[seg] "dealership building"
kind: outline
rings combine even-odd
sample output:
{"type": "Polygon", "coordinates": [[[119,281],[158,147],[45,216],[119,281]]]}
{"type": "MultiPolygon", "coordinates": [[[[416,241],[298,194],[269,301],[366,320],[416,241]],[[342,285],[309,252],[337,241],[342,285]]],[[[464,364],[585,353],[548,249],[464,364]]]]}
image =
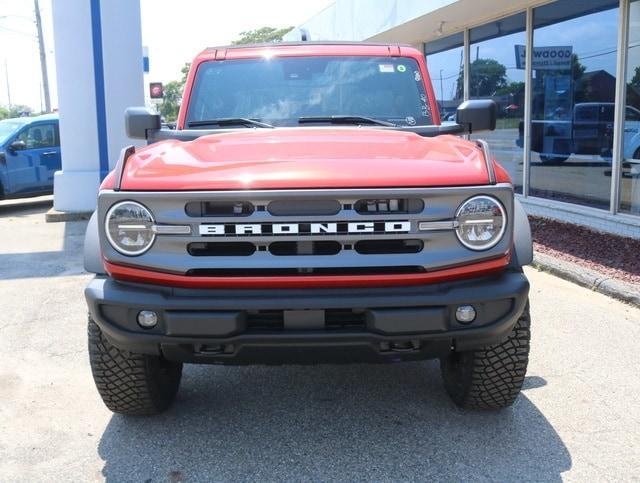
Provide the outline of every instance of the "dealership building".
{"type": "Polygon", "coordinates": [[[454,121],[456,106],[466,99],[494,99],[498,106],[497,130],[477,136],[489,141],[496,158],[511,174],[516,191],[530,214],[574,222],[605,231],[640,238],[640,0],[560,0],[554,1],[510,0],[338,0],[287,35],[285,40],[313,40],[389,42],[411,44],[424,52],[442,118],[454,121]]]}

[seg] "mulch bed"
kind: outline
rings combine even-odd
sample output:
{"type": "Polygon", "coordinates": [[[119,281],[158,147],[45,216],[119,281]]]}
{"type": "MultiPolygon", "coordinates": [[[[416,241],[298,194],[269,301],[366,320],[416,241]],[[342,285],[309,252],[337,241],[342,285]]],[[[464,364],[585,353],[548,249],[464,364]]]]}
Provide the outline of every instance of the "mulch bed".
{"type": "Polygon", "coordinates": [[[535,251],[559,258],[593,270],[611,278],[634,284],[640,284],[640,240],[631,239],[613,235],[600,233],[581,226],[556,221],[542,218],[530,217],[530,221],[534,247],[535,251]]]}

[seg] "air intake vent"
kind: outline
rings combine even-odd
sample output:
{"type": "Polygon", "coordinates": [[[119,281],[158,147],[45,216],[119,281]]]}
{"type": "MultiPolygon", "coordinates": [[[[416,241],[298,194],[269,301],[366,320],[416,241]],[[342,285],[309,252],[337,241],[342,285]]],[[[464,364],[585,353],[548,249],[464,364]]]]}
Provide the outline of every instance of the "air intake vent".
{"type": "Polygon", "coordinates": [[[303,255],[334,255],[340,252],[342,247],[340,243],[333,241],[285,241],[281,242],[274,242],[269,245],[269,252],[274,255],[280,256],[303,255]]]}
{"type": "Polygon", "coordinates": [[[423,243],[421,240],[413,239],[407,240],[364,240],[356,242],[354,248],[357,253],[366,255],[371,254],[414,254],[420,252],[423,248],[423,243]]]}
{"type": "Polygon", "coordinates": [[[205,201],[201,202],[190,202],[186,204],[185,209],[188,216],[195,217],[242,217],[251,215],[255,210],[254,206],[250,202],[242,201],[205,201]]]}
{"type": "Polygon", "coordinates": [[[244,242],[196,242],[188,244],[187,249],[188,253],[193,256],[249,256],[254,254],[256,250],[254,243],[244,242]]]}
{"type": "Polygon", "coordinates": [[[423,211],[424,207],[424,203],[422,199],[363,199],[357,201],[354,206],[356,212],[363,215],[390,214],[402,214],[419,213],[423,211]]]}

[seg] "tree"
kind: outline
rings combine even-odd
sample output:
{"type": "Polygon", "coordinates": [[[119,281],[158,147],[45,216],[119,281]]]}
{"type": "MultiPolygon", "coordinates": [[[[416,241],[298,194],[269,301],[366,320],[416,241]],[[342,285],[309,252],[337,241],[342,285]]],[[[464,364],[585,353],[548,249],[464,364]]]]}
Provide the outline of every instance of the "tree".
{"type": "MultiPolygon", "coordinates": [[[[496,94],[496,91],[507,86],[506,69],[504,65],[493,59],[487,59],[479,58],[470,63],[470,93],[472,97],[490,97],[496,94]]],[[[463,83],[463,74],[461,71],[457,84],[457,97],[462,99],[463,95],[462,89],[463,83]]]]}
{"type": "Polygon", "coordinates": [[[279,29],[272,27],[265,27],[267,26],[257,29],[240,32],[240,38],[231,42],[235,45],[259,43],[270,43],[281,42],[284,35],[293,29],[295,27],[287,27],[279,29]]]}
{"type": "Polygon", "coordinates": [[[636,89],[640,90],[640,65],[635,68],[634,74],[629,84],[630,86],[635,88],[636,89]]]}
{"type": "Polygon", "coordinates": [[[171,122],[176,121],[182,99],[182,95],[190,67],[191,63],[186,62],[181,69],[182,76],[180,80],[166,83],[163,87],[164,94],[163,101],[159,107],[160,114],[164,117],[167,122],[171,122]]]}

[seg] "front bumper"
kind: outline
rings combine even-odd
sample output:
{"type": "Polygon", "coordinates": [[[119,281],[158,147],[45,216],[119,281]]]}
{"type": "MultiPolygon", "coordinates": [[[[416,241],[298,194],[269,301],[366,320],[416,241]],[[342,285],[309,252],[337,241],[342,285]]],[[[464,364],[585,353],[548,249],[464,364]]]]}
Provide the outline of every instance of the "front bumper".
{"type": "Polygon", "coordinates": [[[389,362],[435,358],[454,350],[463,351],[498,342],[509,334],[525,307],[530,286],[523,273],[515,270],[480,278],[421,286],[388,288],[232,290],[183,289],[118,282],[108,277],[96,276],[84,290],[90,314],[112,344],[121,349],[139,353],[160,354],[171,360],[225,364],[341,362],[389,362]],[[465,325],[455,321],[455,309],[462,304],[472,304],[478,315],[473,322],[465,325]],[[143,329],[135,322],[139,310],[154,310],[158,315],[158,323],[153,329],[143,329]]]}

